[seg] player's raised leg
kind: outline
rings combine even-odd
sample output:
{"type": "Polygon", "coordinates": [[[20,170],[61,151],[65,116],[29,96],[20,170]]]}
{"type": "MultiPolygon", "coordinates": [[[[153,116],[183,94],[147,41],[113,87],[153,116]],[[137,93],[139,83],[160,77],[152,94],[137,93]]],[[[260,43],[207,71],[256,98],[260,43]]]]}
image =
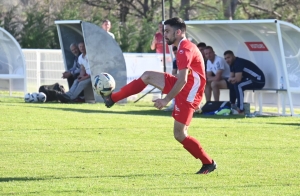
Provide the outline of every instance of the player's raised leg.
{"type": "Polygon", "coordinates": [[[110,94],[106,96],[102,95],[103,98],[106,106],[109,108],[114,105],[114,103],[119,101],[132,95],[136,94],[140,92],[149,84],[161,90],[163,90],[163,89],[165,85],[165,80],[164,73],[162,72],[151,71],[147,71],[142,74],[140,78],[134,80],[120,89],[120,91],[110,94]]]}

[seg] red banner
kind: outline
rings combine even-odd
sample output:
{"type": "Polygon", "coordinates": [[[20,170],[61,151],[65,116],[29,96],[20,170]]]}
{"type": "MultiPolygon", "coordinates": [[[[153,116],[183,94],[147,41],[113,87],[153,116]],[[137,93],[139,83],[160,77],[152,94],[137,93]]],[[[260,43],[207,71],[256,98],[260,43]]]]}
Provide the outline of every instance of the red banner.
{"type": "Polygon", "coordinates": [[[245,42],[245,43],[250,51],[268,51],[268,49],[263,42],[245,42]]]}

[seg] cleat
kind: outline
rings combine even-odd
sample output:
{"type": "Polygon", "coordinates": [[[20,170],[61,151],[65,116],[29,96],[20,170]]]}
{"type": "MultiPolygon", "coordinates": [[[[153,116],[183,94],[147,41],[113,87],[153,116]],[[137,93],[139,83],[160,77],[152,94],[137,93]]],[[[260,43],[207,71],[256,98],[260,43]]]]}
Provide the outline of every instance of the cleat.
{"type": "Polygon", "coordinates": [[[196,174],[207,174],[213,171],[217,168],[217,165],[215,161],[214,160],[212,164],[203,164],[201,168],[196,174]]]}
{"type": "Polygon", "coordinates": [[[104,101],[106,107],[109,108],[113,106],[115,102],[111,99],[111,94],[113,93],[108,94],[110,95],[105,95],[102,93],[100,93],[104,101]]]}

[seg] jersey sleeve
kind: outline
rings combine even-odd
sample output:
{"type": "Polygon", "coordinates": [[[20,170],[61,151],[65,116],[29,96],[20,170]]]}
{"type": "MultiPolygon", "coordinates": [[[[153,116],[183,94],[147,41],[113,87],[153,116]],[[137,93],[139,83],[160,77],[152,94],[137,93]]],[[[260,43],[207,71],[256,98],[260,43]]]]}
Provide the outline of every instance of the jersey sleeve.
{"type": "Polygon", "coordinates": [[[188,49],[184,48],[180,48],[177,53],[176,59],[178,70],[181,70],[186,68],[190,68],[190,66],[192,61],[193,55],[192,57],[192,52],[188,49]]]}

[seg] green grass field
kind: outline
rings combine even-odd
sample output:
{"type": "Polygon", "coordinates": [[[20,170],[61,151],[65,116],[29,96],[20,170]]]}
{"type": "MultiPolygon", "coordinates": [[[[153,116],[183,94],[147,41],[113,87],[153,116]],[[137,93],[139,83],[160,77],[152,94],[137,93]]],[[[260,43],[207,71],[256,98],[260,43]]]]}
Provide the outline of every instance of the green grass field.
{"type": "Polygon", "coordinates": [[[218,164],[218,169],[208,175],[194,175],[201,167],[199,160],[194,159],[173,137],[172,129],[173,123],[171,113],[156,110],[150,102],[140,102],[136,104],[116,105],[110,109],[105,108],[103,104],[60,104],[56,103],[36,104],[23,103],[23,99],[0,98],[0,156],[0,195],[128,195],[170,196],[181,195],[230,195],[300,195],[300,128],[299,117],[265,117],[243,118],[233,116],[205,117],[196,113],[189,130],[189,134],[199,139],[205,149],[218,164]]]}

